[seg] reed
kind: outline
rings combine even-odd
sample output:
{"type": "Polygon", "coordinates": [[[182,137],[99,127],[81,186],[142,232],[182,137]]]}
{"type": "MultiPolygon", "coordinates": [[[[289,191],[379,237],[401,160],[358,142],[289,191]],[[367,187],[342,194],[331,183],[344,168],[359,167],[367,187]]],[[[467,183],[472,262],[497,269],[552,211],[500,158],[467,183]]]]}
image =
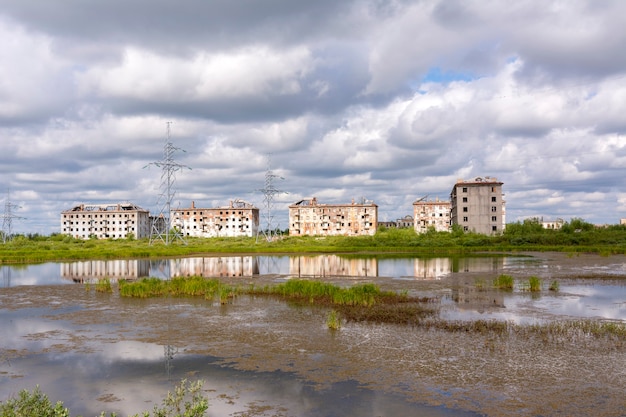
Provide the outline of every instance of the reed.
{"type": "Polygon", "coordinates": [[[339,330],[341,326],[341,320],[340,315],[336,310],[332,309],[328,314],[326,322],[328,328],[332,330],[339,330]]]}
{"type": "Polygon", "coordinates": [[[500,274],[493,282],[493,286],[498,289],[511,290],[514,288],[514,280],[512,276],[510,275],[504,274],[500,274]]]}
{"type": "Polygon", "coordinates": [[[528,290],[531,292],[540,292],[542,288],[542,282],[540,278],[536,276],[531,276],[530,278],[529,276],[528,286],[528,290]]]}
{"type": "Polygon", "coordinates": [[[95,290],[96,292],[107,293],[112,293],[112,286],[111,282],[109,278],[102,278],[104,279],[99,279],[95,286],[95,290]]]}

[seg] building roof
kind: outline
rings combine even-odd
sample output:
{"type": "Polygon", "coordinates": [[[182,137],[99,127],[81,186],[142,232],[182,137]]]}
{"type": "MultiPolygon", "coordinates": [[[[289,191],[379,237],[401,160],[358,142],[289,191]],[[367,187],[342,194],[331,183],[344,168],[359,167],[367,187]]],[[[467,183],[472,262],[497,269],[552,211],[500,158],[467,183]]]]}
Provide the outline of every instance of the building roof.
{"type": "Polygon", "coordinates": [[[473,179],[469,180],[457,179],[457,181],[455,185],[455,187],[461,185],[470,185],[468,186],[477,185],[481,185],[492,184],[501,185],[504,183],[499,181],[498,180],[498,179],[494,177],[484,176],[486,177],[477,177],[473,179]]]}
{"type": "Polygon", "coordinates": [[[378,206],[372,202],[374,201],[362,199],[361,203],[355,203],[354,198],[351,203],[341,204],[319,204],[316,197],[311,197],[300,200],[295,203],[290,205],[289,208],[304,207],[312,206],[321,207],[340,207],[359,206],[376,207],[378,206]]]}
{"type": "Polygon", "coordinates": [[[129,211],[142,211],[146,212],[149,211],[129,202],[123,203],[117,203],[95,204],[81,204],[74,207],[68,210],[63,211],[62,213],[77,212],[100,212],[129,211]]]}

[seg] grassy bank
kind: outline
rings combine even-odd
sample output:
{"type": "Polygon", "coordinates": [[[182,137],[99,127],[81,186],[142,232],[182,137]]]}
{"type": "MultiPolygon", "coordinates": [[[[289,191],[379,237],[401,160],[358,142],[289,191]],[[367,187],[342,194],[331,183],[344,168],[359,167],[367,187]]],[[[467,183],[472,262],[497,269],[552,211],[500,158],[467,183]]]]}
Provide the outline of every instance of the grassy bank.
{"type": "Polygon", "coordinates": [[[545,251],[576,252],[590,252],[606,255],[626,253],[626,226],[612,226],[604,228],[597,228],[580,221],[571,225],[567,223],[561,230],[545,230],[531,222],[509,224],[503,235],[489,236],[465,232],[456,229],[451,232],[430,232],[418,235],[411,229],[382,229],[374,236],[358,236],[300,237],[288,236],[269,242],[263,239],[249,238],[188,238],[185,243],[176,241],[166,247],[160,240],[151,245],[148,240],[81,240],[62,235],[42,236],[17,236],[9,242],[0,245],[0,263],[34,263],[38,262],[95,259],[127,259],[196,256],[211,254],[244,253],[345,253],[365,254],[406,253],[421,255],[459,255],[480,252],[545,251]]]}

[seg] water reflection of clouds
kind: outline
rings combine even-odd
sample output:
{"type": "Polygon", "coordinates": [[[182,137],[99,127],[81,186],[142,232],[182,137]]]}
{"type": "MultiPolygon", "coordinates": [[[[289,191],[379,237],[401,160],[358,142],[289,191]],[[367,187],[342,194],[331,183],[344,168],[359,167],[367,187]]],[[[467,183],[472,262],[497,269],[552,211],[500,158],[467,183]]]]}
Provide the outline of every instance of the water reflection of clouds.
{"type": "Polygon", "coordinates": [[[579,285],[575,286],[563,286],[560,291],[563,295],[544,297],[534,302],[535,307],[551,314],[585,318],[600,318],[626,321],[626,286],[610,285],[579,285]]]}

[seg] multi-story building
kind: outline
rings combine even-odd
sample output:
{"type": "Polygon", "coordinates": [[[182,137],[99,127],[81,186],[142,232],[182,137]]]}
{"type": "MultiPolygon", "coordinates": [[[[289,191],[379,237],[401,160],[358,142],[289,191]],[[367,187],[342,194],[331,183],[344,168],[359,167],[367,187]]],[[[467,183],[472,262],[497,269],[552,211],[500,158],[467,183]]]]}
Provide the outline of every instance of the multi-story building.
{"type": "Polygon", "coordinates": [[[360,203],[342,204],[320,204],[314,197],[300,201],[289,206],[289,234],[293,236],[306,235],[315,235],[319,236],[330,235],[343,235],[347,236],[364,235],[375,235],[377,227],[378,206],[372,202],[364,201],[360,203]]]}
{"type": "Polygon", "coordinates": [[[244,236],[251,237],[257,235],[259,224],[259,209],[253,205],[242,200],[235,200],[230,202],[229,206],[214,208],[196,208],[193,201],[190,208],[181,208],[172,210],[172,226],[177,228],[184,236],[203,237],[240,237],[244,236]]]}
{"type": "Polygon", "coordinates": [[[148,237],[150,233],[149,211],[130,203],[119,203],[115,204],[81,204],[61,213],[61,233],[77,238],[86,239],[93,237],[101,239],[112,238],[126,238],[131,235],[138,239],[148,237]]]}
{"type": "Polygon", "coordinates": [[[453,187],[450,196],[451,210],[450,208],[451,225],[460,225],[464,231],[471,231],[483,234],[494,234],[503,232],[505,225],[505,202],[503,198],[502,187],[503,183],[492,177],[479,177],[467,181],[459,179],[453,187]]]}
{"type": "Polygon", "coordinates": [[[395,223],[397,228],[413,228],[414,226],[414,217],[410,215],[407,215],[403,217],[398,219],[397,219],[395,223]]]}
{"type": "Polygon", "coordinates": [[[417,200],[413,203],[414,221],[414,228],[417,233],[425,233],[431,228],[439,232],[450,230],[450,217],[451,203],[448,201],[439,201],[438,197],[435,201],[428,201],[423,198],[417,200]]]}

